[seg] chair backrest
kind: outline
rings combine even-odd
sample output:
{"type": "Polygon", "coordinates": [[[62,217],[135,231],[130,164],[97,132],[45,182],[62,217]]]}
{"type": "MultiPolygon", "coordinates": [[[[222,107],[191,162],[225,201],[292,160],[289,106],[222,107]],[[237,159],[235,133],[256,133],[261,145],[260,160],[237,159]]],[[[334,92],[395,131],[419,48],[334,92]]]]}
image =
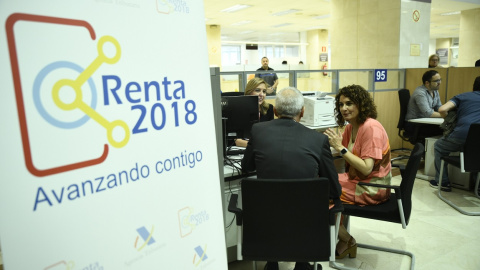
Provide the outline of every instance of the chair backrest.
{"type": "Polygon", "coordinates": [[[399,120],[397,126],[399,130],[399,132],[404,129],[405,123],[405,119],[407,112],[408,105],[410,98],[410,91],[407,89],[399,89],[398,92],[400,107],[400,111],[399,120]]]}
{"type": "Polygon", "coordinates": [[[242,255],[245,260],[264,261],[328,261],[330,254],[329,213],[329,181],[325,178],[315,178],[313,179],[245,179],[241,181],[242,200],[243,234],[242,255]]]}
{"type": "Polygon", "coordinates": [[[402,175],[402,180],[400,186],[401,196],[405,218],[406,224],[408,224],[411,212],[412,204],[411,200],[411,196],[417,172],[419,168],[422,156],[423,156],[424,148],[423,144],[419,143],[416,143],[407,163],[406,167],[402,175]]]}
{"type": "Polygon", "coordinates": [[[464,170],[468,172],[480,172],[480,163],[478,160],[478,153],[480,153],[480,123],[474,123],[470,125],[467,137],[465,142],[463,151],[464,155],[464,170]]]}

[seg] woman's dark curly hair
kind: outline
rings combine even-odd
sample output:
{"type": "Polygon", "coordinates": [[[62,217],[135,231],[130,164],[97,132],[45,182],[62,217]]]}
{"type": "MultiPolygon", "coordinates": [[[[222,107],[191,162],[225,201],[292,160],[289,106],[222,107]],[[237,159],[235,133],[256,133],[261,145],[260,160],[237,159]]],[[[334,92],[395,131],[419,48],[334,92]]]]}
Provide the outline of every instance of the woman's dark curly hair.
{"type": "Polygon", "coordinates": [[[377,119],[377,113],[376,106],[373,101],[370,95],[362,86],[358,85],[350,85],[340,89],[338,93],[335,98],[335,111],[337,124],[340,126],[345,126],[345,120],[342,115],[340,111],[340,106],[339,104],[340,96],[344,96],[348,98],[358,107],[359,113],[357,119],[358,124],[363,124],[367,118],[377,119]]]}

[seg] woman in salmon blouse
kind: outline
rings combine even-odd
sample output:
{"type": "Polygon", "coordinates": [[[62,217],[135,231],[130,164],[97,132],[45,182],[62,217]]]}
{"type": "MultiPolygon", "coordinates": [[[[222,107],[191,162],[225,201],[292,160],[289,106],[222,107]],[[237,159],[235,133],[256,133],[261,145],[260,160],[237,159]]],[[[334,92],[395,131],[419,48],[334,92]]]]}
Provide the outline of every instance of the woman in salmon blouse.
{"type": "MultiPolygon", "coordinates": [[[[340,127],[345,127],[343,134],[333,129],[328,129],[325,133],[329,138],[330,145],[341,154],[345,161],[345,173],[339,173],[339,181],[342,187],[341,199],[344,204],[366,205],[373,205],[382,203],[389,199],[390,193],[389,189],[356,185],[361,182],[390,185],[391,177],[391,156],[388,135],[380,122],[376,120],[377,114],[376,107],[370,95],[362,86],[352,85],[342,88],[336,96],[335,101],[336,120],[340,127]]],[[[349,234],[342,224],[339,231],[339,241],[337,245],[337,258],[341,259],[347,255],[351,258],[355,258],[357,246],[355,239],[349,234]]]]}

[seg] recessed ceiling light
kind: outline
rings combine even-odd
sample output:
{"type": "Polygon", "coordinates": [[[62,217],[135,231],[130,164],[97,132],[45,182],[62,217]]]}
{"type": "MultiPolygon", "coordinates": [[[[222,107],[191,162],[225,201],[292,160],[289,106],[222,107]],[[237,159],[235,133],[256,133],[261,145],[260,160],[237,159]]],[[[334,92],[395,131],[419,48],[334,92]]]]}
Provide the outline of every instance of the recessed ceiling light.
{"type": "Polygon", "coordinates": [[[280,12],[274,13],[273,12],[272,16],[281,16],[292,13],[298,12],[301,10],[295,9],[288,9],[290,10],[285,10],[280,12]]]}
{"type": "Polygon", "coordinates": [[[281,24],[275,25],[272,27],[277,28],[282,27],[290,25],[292,25],[292,23],[285,23],[281,24]]]}
{"type": "Polygon", "coordinates": [[[439,15],[444,16],[457,15],[461,13],[460,11],[455,11],[453,12],[442,13],[439,15]]]}
{"type": "Polygon", "coordinates": [[[241,21],[231,24],[233,26],[238,26],[243,25],[254,22],[249,20],[243,20],[245,21],[241,21]]]}
{"type": "Polygon", "coordinates": [[[226,12],[231,13],[241,10],[251,7],[250,5],[246,5],[238,4],[233,6],[232,6],[228,8],[222,10],[219,12],[226,12]]]}
{"type": "Polygon", "coordinates": [[[314,19],[324,19],[329,18],[332,16],[329,14],[325,14],[327,15],[323,15],[314,17],[314,19]]]}

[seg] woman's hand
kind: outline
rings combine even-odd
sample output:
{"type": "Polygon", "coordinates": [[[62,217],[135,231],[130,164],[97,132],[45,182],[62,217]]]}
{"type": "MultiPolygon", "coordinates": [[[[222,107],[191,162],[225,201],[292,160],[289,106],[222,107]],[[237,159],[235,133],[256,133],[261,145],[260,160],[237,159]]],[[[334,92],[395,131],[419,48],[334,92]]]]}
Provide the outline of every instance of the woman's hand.
{"type": "Polygon", "coordinates": [[[341,133],[337,130],[339,129],[335,130],[330,128],[328,128],[324,133],[329,139],[330,146],[334,148],[335,150],[339,151],[343,149],[344,147],[342,144],[343,137],[341,133]]]}

